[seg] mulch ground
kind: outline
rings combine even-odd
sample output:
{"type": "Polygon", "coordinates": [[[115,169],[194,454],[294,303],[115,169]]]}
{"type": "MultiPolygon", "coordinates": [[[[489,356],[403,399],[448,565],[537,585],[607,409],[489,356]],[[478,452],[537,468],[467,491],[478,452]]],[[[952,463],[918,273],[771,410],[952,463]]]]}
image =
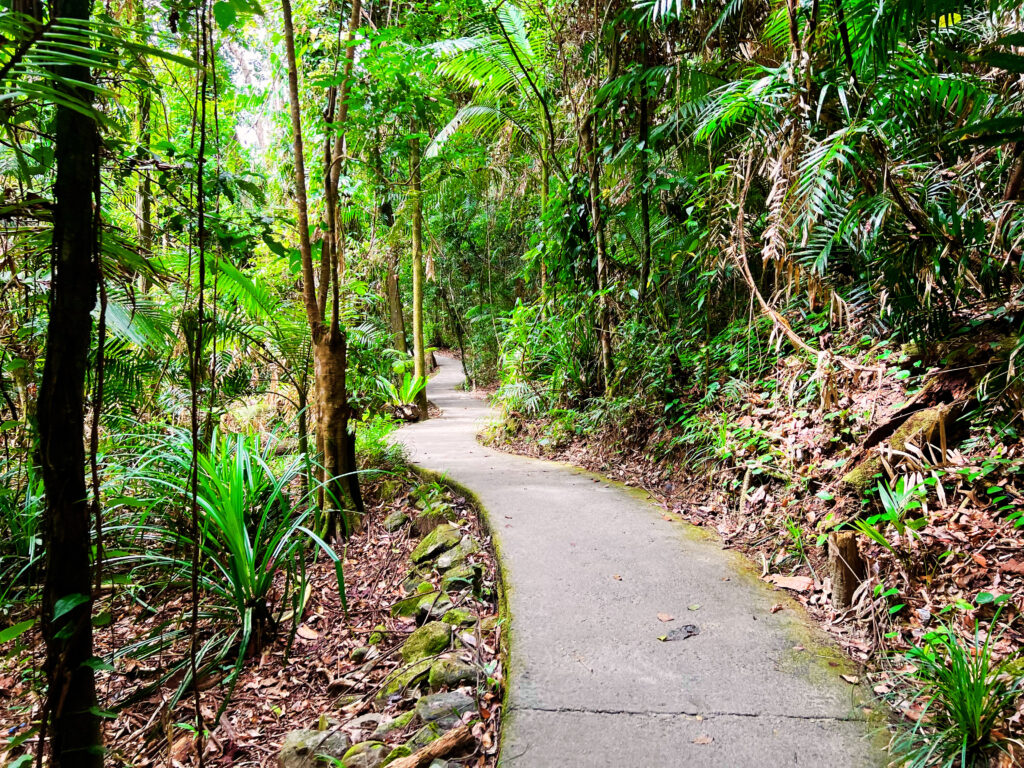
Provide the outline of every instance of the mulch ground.
{"type": "MultiPolygon", "coordinates": [[[[409,471],[400,469],[395,498],[381,498],[382,479],[365,485],[368,512],[363,530],[350,539],[344,556],[349,615],[343,613],[333,565],[323,557],[308,562],[309,597],[289,649],[290,622],[260,652],[247,660],[231,698],[217,721],[226,694],[218,679],[208,677],[200,682],[200,707],[208,734],[204,746],[204,764],[220,766],[275,766],[282,739],[291,730],[319,727],[340,728],[355,742],[371,736],[346,727],[359,716],[372,711],[394,716],[412,706],[412,697],[392,697],[383,709],[374,701],[383,681],[399,664],[398,648],[416,626],[414,618],[392,618],[389,607],[405,595],[401,586],[410,568],[409,555],[417,542],[408,525],[390,534],[381,523],[394,510],[411,511],[415,500],[408,491],[419,482],[409,471]],[[369,636],[383,625],[385,639],[358,662],[353,660],[353,650],[366,649],[369,636]]],[[[138,661],[129,654],[115,662],[113,670],[97,674],[101,707],[115,711],[103,733],[110,766],[197,766],[194,699],[191,691],[171,708],[174,679],[129,704],[122,704],[173,664],[186,658],[186,641],[174,643],[159,656],[138,661]]],[[[95,632],[96,655],[103,657],[143,637],[169,618],[180,627],[188,614],[188,591],[148,592],[142,588],[105,595],[95,610],[98,615],[109,609],[115,620],[95,632]]],[[[30,648],[9,647],[0,663],[0,760],[6,763],[36,746],[34,737],[12,751],[5,748],[39,718],[41,648],[36,636],[30,648]]],[[[449,758],[458,764],[482,768],[495,765],[501,714],[501,623],[492,630],[477,633],[476,647],[468,661],[486,670],[492,686],[478,695],[482,721],[474,727],[475,744],[471,752],[449,758]]],[[[464,529],[484,546],[472,559],[483,566],[483,599],[466,592],[454,603],[483,619],[497,614],[497,572],[489,541],[467,500],[449,491],[446,495],[464,529]]],[[[387,735],[387,743],[402,744],[412,733],[399,730],[387,735]]],[[[200,626],[200,635],[208,634],[210,627],[200,626]]]]}

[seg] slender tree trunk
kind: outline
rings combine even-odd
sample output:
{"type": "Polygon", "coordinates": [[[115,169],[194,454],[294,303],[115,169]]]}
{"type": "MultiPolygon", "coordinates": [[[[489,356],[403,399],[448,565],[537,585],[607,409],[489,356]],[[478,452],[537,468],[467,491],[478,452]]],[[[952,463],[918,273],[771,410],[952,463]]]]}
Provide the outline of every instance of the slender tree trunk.
{"type": "Polygon", "coordinates": [[[380,202],[379,207],[381,222],[389,231],[384,273],[385,292],[389,313],[389,324],[393,340],[393,347],[404,354],[408,354],[404,317],[398,276],[400,259],[397,234],[394,230],[395,219],[392,205],[387,195],[387,185],[384,174],[383,165],[379,149],[381,140],[379,129],[376,134],[376,141],[372,149],[373,167],[380,202]]]}
{"type": "Polygon", "coordinates": [[[308,427],[307,411],[308,407],[308,394],[306,386],[296,387],[298,403],[297,426],[299,452],[305,457],[306,469],[302,476],[302,493],[304,497],[309,491],[312,479],[310,475],[309,466],[310,454],[309,450],[308,427]]]}
{"type": "MultiPolygon", "coordinates": [[[[639,158],[640,162],[641,185],[640,192],[642,235],[642,246],[639,295],[639,304],[644,305],[646,301],[650,276],[652,252],[651,241],[650,208],[650,182],[647,156],[648,150],[650,116],[649,118],[650,102],[648,98],[646,85],[642,80],[640,88],[639,135],[641,146],[639,158]]],[[[645,25],[643,34],[641,63],[642,71],[646,72],[648,66],[649,56],[648,48],[650,43],[649,32],[645,25]]]]}
{"type": "MultiPolygon", "coordinates": [[[[152,193],[150,176],[148,170],[140,170],[136,199],[137,234],[141,253],[148,258],[152,256],[153,237],[152,214],[152,193]]],[[[151,135],[149,114],[151,102],[147,91],[140,99],[139,105],[140,159],[148,159],[151,135]]],[[[147,274],[143,272],[138,277],[138,291],[144,295],[149,291],[149,282],[147,274]]]]}
{"type": "MultiPolygon", "coordinates": [[[[136,228],[141,254],[148,259],[152,256],[153,237],[152,218],[152,197],[151,180],[148,170],[139,169],[138,186],[136,192],[136,228]]],[[[151,157],[151,96],[148,90],[143,87],[138,103],[138,150],[136,156],[140,162],[148,162],[151,157]]],[[[141,29],[145,22],[145,6],[142,0],[136,2],[136,23],[141,29]]],[[[139,293],[145,295],[150,287],[147,273],[143,272],[138,276],[137,285],[139,293]]]]}
{"type": "Polygon", "coordinates": [[[610,309],[606,292],[608,280],[608,256],[601,193],[601,165],[596,146],[596,131],[595,118],[588,116],[585,135],[588,152],[589,178],[589,199],[596,247],[597,265],[596,275],[598,296],[598,335],[603,392],[607,394],[611,386],[613,368],[610,309]]]}
{"type": "Polygon", "coordinates": [[[402,305],[398,273],[399,261],[399,251],[398,244],[393,236],[389,244],[385,261],[385,285],[394,347],[404,354],[408,354],[404,316],[402,305]]]}
{"type": "MultiPolygon", "coordinates": [[[[46,646],[47,707],[51,766],[55,768],[102,768],[102,740],[93,669],[87,662],[92,658],[90,520],[85,481],[84,420],[84,391],[98,281],[95,216],[92,195],[97,171],[97,130],[95,120],[66,106],[57,106],[55,124],[56,177],[53,216],[53,264],[44,371],[37,405],[41,461],[46,497],[44,525],[47,558],[43,590],[42,631],[46,646]]],[[[82,20],[90,18],[90,0],[57,0],[53,15],[82,20]]],[[[73,81],[91,83],[90,68],[76,63],[63,68],[62,75],[73,81]]],[[[70,99],[90,105],[92,92],[83,87],[58,86],[70,99]]],[[[76,44],[88,48],[92,43],[84,35],[76,44]]]]}
{"type": "MultiPolygon", "coordinates": [[[[416,376],[426,380],[427,371],[425,361],[425,351],[423,321],[424,272],[422,246],[422,208],[420,158],[420,143],[417,135],[409,139],[410,153],[410,164],[412,219],[412,251],[414,371],[416,376]]],[[[416,399],[422,421],[428,419],[426,389],[422,388],[416,399]]],[[[414,123],[413,127],[414,133],[418,128],[414,123]]]]}
{"type": "Polygon", "coordinates": [[[349,410],[346,391],[346,340],[338,320],[339,308],[337,273],[331,261],[332,245],[325,244],[325,266],[321,271],[321,292],[318,298],[314,278],[308,209],[294,32],[290,0],[282,0],[286,52],[288,67],[289,105],[292,131],[295,174],[295,196],[298,221],[304,304],[312,336],[318,409],[318,448],[321,444],[327,494],[324,502],[331,511],[328,517],[328,533],[333,537],[340,533],[344,536],[351,532],[351,526],[340,520],[340,507],[348,498],[358,512],[363,510],[355,468],[354,441],[348,433],[349,410]],[[334,302],[330,324],[324,321],[329,286],[333,286],[334,302]]]}

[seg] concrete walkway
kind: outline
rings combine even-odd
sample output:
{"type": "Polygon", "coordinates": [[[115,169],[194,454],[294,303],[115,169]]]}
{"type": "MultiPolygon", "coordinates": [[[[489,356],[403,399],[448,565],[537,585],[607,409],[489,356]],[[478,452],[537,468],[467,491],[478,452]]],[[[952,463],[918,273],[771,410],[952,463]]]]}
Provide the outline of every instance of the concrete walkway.
{"type": "Polygon", "coordinates": [[[480,446],[475,437],[493,413],[484,401],[456,389],[463,379],[459,361],[439,357],[441,368],[429,385],[429,398],[445,411],[441,418],[404,428],[398,435],[415,464],[443,473],[476,493],[483,504],[498,549],[511,617],[508,706],[502,737],[502,768],[666,768],[678,766],[826,766],[830,768],[883,765],[884,757],[872,744],[855,688],[839,677],[847,670],[839,655],[807,623],[797,605],[761,583],[740,560],[690,526],[664,519],[660,509],[639,495],[562,464],[509,455],[480,446]],[[697,625],[699,635],[666,641],[657,639],[687,625],[697,625]],[[773,614],[770,608],[781,601],[785,609],[773,614]],[[673,616],[674,621],[660,622],[658,613],[673,616]]]}

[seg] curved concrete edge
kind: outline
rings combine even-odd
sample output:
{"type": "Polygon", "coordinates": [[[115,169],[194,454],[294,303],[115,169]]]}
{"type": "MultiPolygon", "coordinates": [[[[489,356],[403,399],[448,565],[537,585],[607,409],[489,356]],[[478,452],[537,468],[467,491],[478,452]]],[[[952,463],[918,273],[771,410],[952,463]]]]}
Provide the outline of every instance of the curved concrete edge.
{"type": "Polygon", "coordinates": [[[492,516],[476,492],[441,472],[424,467],[407,460],[406,465],[422,478],[438,482],[457,491],[471,501],[475,509],[482,527],[490,539],[497,567],[498,586],[498,614],[501,627],[500,651],[505,661],[503,667],[502,717],[499,743],[504,740],[505,731],[512,714],[509,704],[512,685],[511,665],[513,656],[512,619],[508,600],[510,587],[505,575],[507,566],[498,537],[494,535],[494,522],[492,516]]]}
{"type": "MultiPolygon", "coordinates": [[[[777,736],[798,727],[814,742],[833,729],[836,745],[870,744],[875,758],[860,755],[864,765],[886,765],[887,728],[886,705],[873,699],[866,687],[850,685],[846,714],[773,713],[774,708],[738,711],[717,707],[703,712],[711,720],[687,712],[687,708],[662,711],[642,707],[604,712],[599,705],[593,708],[531,706],[516,698],[522,693],[526,666],[510,605],[515,569],[510,567],[497,514],[486,506],[480,497],[491,489],[483,487],[480,493],[442,472],[419,465],[407,457],[407,464],[425,477],[441,481],[473,500],[482,526],[491,537],[499,569],[500,597],[499,609],[503,620],[502,650],[505,655],[505,686],[499,766],[528,765],[536,759],[519,754],[523,733],[555,729],[565,747],[607,741],[608,732],[632,720],[637,736],[626,741],[640,746],[622,766],[664,766],[664,753],[645,745],[648,737],[656,741],[670,741],[689,749],[692,734],[714,734],[714,747],[698,747],[697,765],[733,765],[753,729],[777,733],[775,748],[784,748],[777,736]],[[739,748],[719,746],[739,743],[739,748]]],[[[833,638],[814,622],[802,604],[785,592],[762,581],[755,564],[740,552],[724,549],[716,533],[691,524],[667,512],[646,491],[569,463],[505,454],[539,468],[554,465],[567,472],[601,482],[633,497],[669,522],[682,551],[695,545],[716,550],[727,572],[748,585],[749,590],[785,607],[783,634],[795,646],[804,647],[778,660],[789,674],[812,682],[828,679],[833,685],[841,673],[856,673],[854,662],[843,653],[833,638]]],[[[790,753],[795,764],[842,765],[844,752],[832,752],[818,744],[808,754],[790,753]]],[[[562,753],[572,764],[603,765],[609,756],[585,748],[562,753]]],[[[766,756],[747,746],[751,761],[766,756]]],[[[486,426],[478,422],[477,437],[486,426]]]]}

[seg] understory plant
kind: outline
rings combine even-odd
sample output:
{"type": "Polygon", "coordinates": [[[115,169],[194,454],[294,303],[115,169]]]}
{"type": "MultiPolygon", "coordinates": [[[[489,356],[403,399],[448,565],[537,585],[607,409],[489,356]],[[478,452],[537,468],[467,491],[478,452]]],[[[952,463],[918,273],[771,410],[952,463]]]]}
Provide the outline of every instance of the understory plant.
{"type": "Polygon", "coordinates": [[[42,532],[41,528],[44,508],[42,479],[36,475],[29,462],[23,484],[17,482],[16,472],[9,473],[3,478],[4,483],[0,488],[0,609],[6,609],[12,601],[32,580],[28,578],[43,558],[42,532]]]}
{"type": "MultiPolygon", "coordinates": [[[[303,493],[301,479],[306,464],[303,455],[285,458],[280,468],[273,467],[273,438],[262,445],[259,436],[214,434],[208,448],[198,453],[198,530],[193,534],[189,512],[192,495],[190,476],[192,456],[188,435],[182,432],[165,445],[153,450],[136,477],[156,493],[149,506],[155,510],[151,521],[137,524],[133,534],[144,543],[144,551],[126,557],[137,569],[162,571],[165,585],[184,585],[190,580],[192,547],[199,547],[199,584],[202,600],[201,618],[209,628],[199,656],[206,669],[234,654],[235,662],[228,681],[234,681],[245,658],[261,649],[274,638],[286,615],[290,617],[293,631],[301,617],[306,585],[306,559],[310,542],[334,562],[340,599],[346,608],[342,560],[334,550],[306,524],[315,510],[316,487],[303,493]]],[[[167,645],[174,636],[166,632],[178,620],[172,619],[157,628],[160,640],[149,639],[119,652],[123,655],[154,653],[167,645]]],[[[191,683],[187,670],[178,695],[191,683]]]]}
{"type": "Polygon", "coordinates": [[[973,643],[966,643],[946,626],[924,636],[922,645],[911,648],[906,657],[914,668],[907,677],[918,689],[910,705],[924,704],[914,726],[894,737],[891,747],[900,764],[908,768],[966,768],[986,766],[992,753],[1006,750],[1008,738],[1004,729],[1006,719],[1014,710],[1015,704],[1024,691],[1024,676],[1020,660],[1012,657],[997,662],[992,654],[993,633],[1002,609],[997,609],[984,640],[976,623],[973,643]]]}

